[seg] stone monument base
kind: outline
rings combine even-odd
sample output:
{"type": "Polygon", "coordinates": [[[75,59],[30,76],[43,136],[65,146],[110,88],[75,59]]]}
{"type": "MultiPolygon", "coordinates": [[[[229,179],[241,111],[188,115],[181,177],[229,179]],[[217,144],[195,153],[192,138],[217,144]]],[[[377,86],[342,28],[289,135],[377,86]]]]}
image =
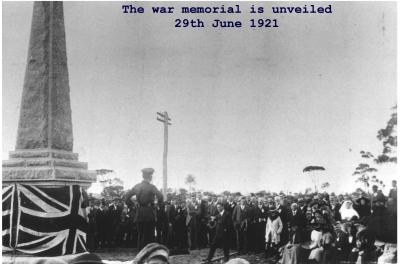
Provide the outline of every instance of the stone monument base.
{"type": "Polygon", "coordinates": [[[85,188],[89,187],[91,183],[96,181],[96,171],[89,171],[87,163],[78,161],[78,155],[79,154],[67,151],[51,149],[32,149],[28,150],[21,150],[11,151],[9,154],[10,159],[3,161],[2,166],[3,179],[2,177],[3,187],[15,183],[28,184],[44,186],[51,186],[78,185],[85,188]]]}

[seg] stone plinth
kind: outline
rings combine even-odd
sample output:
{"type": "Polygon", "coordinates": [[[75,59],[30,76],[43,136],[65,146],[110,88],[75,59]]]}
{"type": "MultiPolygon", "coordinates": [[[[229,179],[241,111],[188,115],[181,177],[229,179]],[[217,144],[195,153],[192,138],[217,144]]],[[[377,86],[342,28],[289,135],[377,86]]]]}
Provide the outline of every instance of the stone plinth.
{"type": "Polygon", "coordinates": [[[4,160],[2,165],[3,179],[3,185],[7,185],[16,182],[25,184],[30,183],[34,185],[48,186],[61,185],[70,185],[77,184],[84,187],[88,187],[91,183],[96,181],[96,175],[95,171],[89,171],[87,163],[78,161],[78,155],[79,154],[67,151],[43,149],[34,149],[30,150],[23,150],[13,151],[9,153],[10,160],[4,160]]]}

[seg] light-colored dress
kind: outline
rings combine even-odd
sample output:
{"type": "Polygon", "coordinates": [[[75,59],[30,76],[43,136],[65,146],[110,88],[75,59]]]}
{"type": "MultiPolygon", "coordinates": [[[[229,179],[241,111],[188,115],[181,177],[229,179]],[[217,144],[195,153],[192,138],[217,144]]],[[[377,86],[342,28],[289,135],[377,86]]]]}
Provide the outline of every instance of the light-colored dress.
{"type": "Polygon", "coordinates": [[[276,219],[272,220],[269,217],[266,226],[266,227],[265,241],[268,243],[272,243],[279,244],[280,242],[280,233],[282,232],[283,226],[282,222],[279,216],[276,219]]]}
{"type": "Polygon", "coordinates": [[[322,253],[323,249],[320,244],[322,237],[322,231],[318,231],[314,230],[311,233],[311,243],[309,246],[310,250],[311,248],[312,250],[309,256],[309,260],[315,260],[319,261],[321,258],[322,253]],[[316,247],[318,248],[315,248],[316,247]]]}

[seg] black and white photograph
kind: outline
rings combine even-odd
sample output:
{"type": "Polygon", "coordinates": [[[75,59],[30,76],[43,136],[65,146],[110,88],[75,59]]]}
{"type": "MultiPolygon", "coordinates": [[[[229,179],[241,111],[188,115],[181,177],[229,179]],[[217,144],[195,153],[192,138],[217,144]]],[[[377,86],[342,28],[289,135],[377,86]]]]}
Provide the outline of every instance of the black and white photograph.
{"type": "Polygon", "coordinates": [[[397,263],[397,61],[398,3],[382,1],[124,1],[2,1],[2,263],[7,264],[101,264],[164,264],[348,264],[397,263]]]}

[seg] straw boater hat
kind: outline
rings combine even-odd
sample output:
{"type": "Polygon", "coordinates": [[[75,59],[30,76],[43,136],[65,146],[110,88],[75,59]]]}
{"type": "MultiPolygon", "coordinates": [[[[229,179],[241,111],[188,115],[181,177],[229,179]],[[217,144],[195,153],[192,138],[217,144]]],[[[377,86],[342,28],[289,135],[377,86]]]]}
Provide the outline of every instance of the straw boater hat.
{"type": "Polygon", "coordinates": [[[163,245],[156,243],[151,243],[147,245],[137,254],[137,255],[133,261],[132,263],[135,264],[140,264],[149,263],[147,262],[154,258],[163,260],[165,263],[169,263],[169,252],[168,248],[163,245]]]}

